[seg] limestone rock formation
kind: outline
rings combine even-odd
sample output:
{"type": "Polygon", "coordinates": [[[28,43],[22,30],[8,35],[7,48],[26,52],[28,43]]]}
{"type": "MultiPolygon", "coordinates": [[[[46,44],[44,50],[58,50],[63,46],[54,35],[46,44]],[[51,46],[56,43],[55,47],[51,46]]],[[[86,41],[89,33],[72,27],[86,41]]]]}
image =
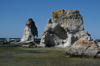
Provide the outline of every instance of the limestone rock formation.
{"type": "Polygon", "coordinates": [[[100,57],[100,50],[98,46],[96,45],[94,41],[87,41],[79,40],[75,42],[66,52],[66,56],[69,57],[82,57],[80,58],[84,57],[89,58],[90,57],[91,58],[100,57]]]}
{"type": "Polygon", "coordinates": [[[34,42],[34,38],[37,38],[38,37],[38,33],[37,28],[35,25],[35,23],[31,18],[29,19],[28,19],[27,23],[26,21],[24,32],[20,42],[23,43],[27,43],[34,42]]]}
{"type": "Polygon", "coordinates": [[[70,46],[76,41],[80,39],[81,40],[91,40],[91,38],[87,31],[84,31],[83,22],[82,16],[80,14],[78,10],[68,10],[70,11],[65,10],[61,9],[63,10],[57,10],[52,12],[52,16],[51,17],[48,21],[48,23],[45,28],[44,33],[42,33],[42,38],[40,44],[40,45],[47,46],[52,46],[61,47],[65,47],[69,46],[68,47],[70,46]]]}
{"type": "Polygon", "coordinates": [[[97,45],[100,46],[100,42],[97,42],[97,45]]]}

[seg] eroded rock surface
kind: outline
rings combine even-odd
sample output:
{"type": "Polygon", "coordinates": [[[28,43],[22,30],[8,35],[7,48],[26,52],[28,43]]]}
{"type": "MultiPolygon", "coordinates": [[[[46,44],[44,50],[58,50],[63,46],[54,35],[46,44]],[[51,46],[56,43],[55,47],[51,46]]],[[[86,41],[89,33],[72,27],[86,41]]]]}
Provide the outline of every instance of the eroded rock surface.
{"type": "Polygon", "coordinates": [[[44,33],[42,33],[42,37],[40,45],[46,46],[50,46],[63,47],[68,47],[72,45],[75,41],[80,40],[91,40],[91,38],[87,31],[84,31],[83,22],[82,16],[80,14],[78,10],[68,10],[70,11],[65,10],[61,9],[63,10],[57,10],[52,12],[52,15],[50,19],[48,19],[48,23],[45,28],[44,33]]]}
{"type": "Polygon", "coordinates": [[[28,19],[27,23],[26,21],[24,32],[20,42],[23,43],[27,43],[34,42],[34,38],[37,38],[38,37],[38,33],[37,28],[35,25],[35,23],[31,18],[29,19],[28,19]]]}
{"type": "Polygon", "coordinates": [[[79,40],[75,42],[66,52],[66,56],[69,57],[81,57],[81,58],[83,57],[90,58],[88,57],[93,58],[100,57],[100,50],[98,46],[96,45],[94,41],[87,41],[79,40]]]}

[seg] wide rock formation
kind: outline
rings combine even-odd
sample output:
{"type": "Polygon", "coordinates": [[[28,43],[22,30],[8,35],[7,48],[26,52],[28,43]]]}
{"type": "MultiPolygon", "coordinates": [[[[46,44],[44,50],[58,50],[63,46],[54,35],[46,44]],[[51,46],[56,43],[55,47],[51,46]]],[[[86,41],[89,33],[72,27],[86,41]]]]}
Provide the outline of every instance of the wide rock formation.
{"type": "Polygon", "coordinates": [[[75,41],[80,40],[91,40],[91,38],[87,31],[84,31],[83,22],[82,16],[80,14],[78,10],[68,10],[70,11],[65,10],[61,9],[63,10],[57,10],[52,12],[52,16],[51,17],[48,21],[48,23],[45,28],[44,33],[42,33],[42,37],[41,40],[40,45],[45,46],[49,46],[64,47],[68,47],[72,45],[75,41]]]}
{"type": "Polygon", "coordinates": [[[67,48],[66,55],[68,57],[81,57],[81,58],[83,57],[90,58],[88,57],[93,58],[97,58],[95,57],[99,58],[98,57],[100,58],[100,50],[98,46],[96,45],[94,41],[87,41],[80,40],[76,41],[68,50],[67,48]]]}
{"type": "Polygon", "coordinates": [[[31,18],[29,19],[28,19],[27,23],[26,21],[24,32],[20,42],[23,43],[27,43],[34,42],[34,38],[37,38],[38,37],[38,33],[37,28],[35,25],[35,23],[31,18]]]}

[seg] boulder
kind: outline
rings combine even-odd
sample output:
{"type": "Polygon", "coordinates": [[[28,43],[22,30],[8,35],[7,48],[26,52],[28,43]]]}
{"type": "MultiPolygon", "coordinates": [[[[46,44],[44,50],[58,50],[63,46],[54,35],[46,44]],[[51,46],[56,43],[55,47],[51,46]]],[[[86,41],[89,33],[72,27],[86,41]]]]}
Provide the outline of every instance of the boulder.
{"type": "Polygon", "coordinates": [[[38,37],[38,33],[37,28],[35,25],[35,23],[31,18],[29,19],[28,19],[27,23],[26,21],[24,32],[20,42],[23,43],[29,43],[34,42],[34,38],[37,38],[38,37]]]}
{"type": "Polygon", "coordinates": [[[68,57],[81,57],[81,58],[83,57],[90,58],[88,57],[93,58],[100,57],[99,53],[100,55],[100,52],[99,47],[96,45],[94,41],[89,41],[80,40],[76,41],[68,50],[67,48],[66,55],[68,57]]]}
{"type": "Polygon", "coordinates": [[[48,23],[45,28],[44,33],[42,33],[42,38],[40,44],[41,45],[45,46],[44,45],[49,47],[53,46],[58,47],[70,47],[75,41],[80,40],[91,40],[91,38],[87,31],[84,31],[83,21],[82,17],[79,12],[78,10],[68,10],[70,11],[65,10],[61,9],[63,10],[57,10],[52,12],[52,15],[50,19],[48,19],[48,23]]]}

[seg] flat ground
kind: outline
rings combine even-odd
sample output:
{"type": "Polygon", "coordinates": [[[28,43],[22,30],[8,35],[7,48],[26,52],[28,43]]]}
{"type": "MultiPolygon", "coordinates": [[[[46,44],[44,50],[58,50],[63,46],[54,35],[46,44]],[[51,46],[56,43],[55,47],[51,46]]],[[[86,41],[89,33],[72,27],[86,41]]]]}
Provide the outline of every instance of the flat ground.
{"type": "Polygon", "coordinates": [[[0,66],[74,66],[72,65],[77,66],[100,66],[100,59],[93,59],[87,58],[89,59],[85,58],[69,58],[65,57],[65,50],[67,49],[61,48],[53,48],[55,47],[51,48],[23,48],[17,45],[0,45],[0,66]]]}

